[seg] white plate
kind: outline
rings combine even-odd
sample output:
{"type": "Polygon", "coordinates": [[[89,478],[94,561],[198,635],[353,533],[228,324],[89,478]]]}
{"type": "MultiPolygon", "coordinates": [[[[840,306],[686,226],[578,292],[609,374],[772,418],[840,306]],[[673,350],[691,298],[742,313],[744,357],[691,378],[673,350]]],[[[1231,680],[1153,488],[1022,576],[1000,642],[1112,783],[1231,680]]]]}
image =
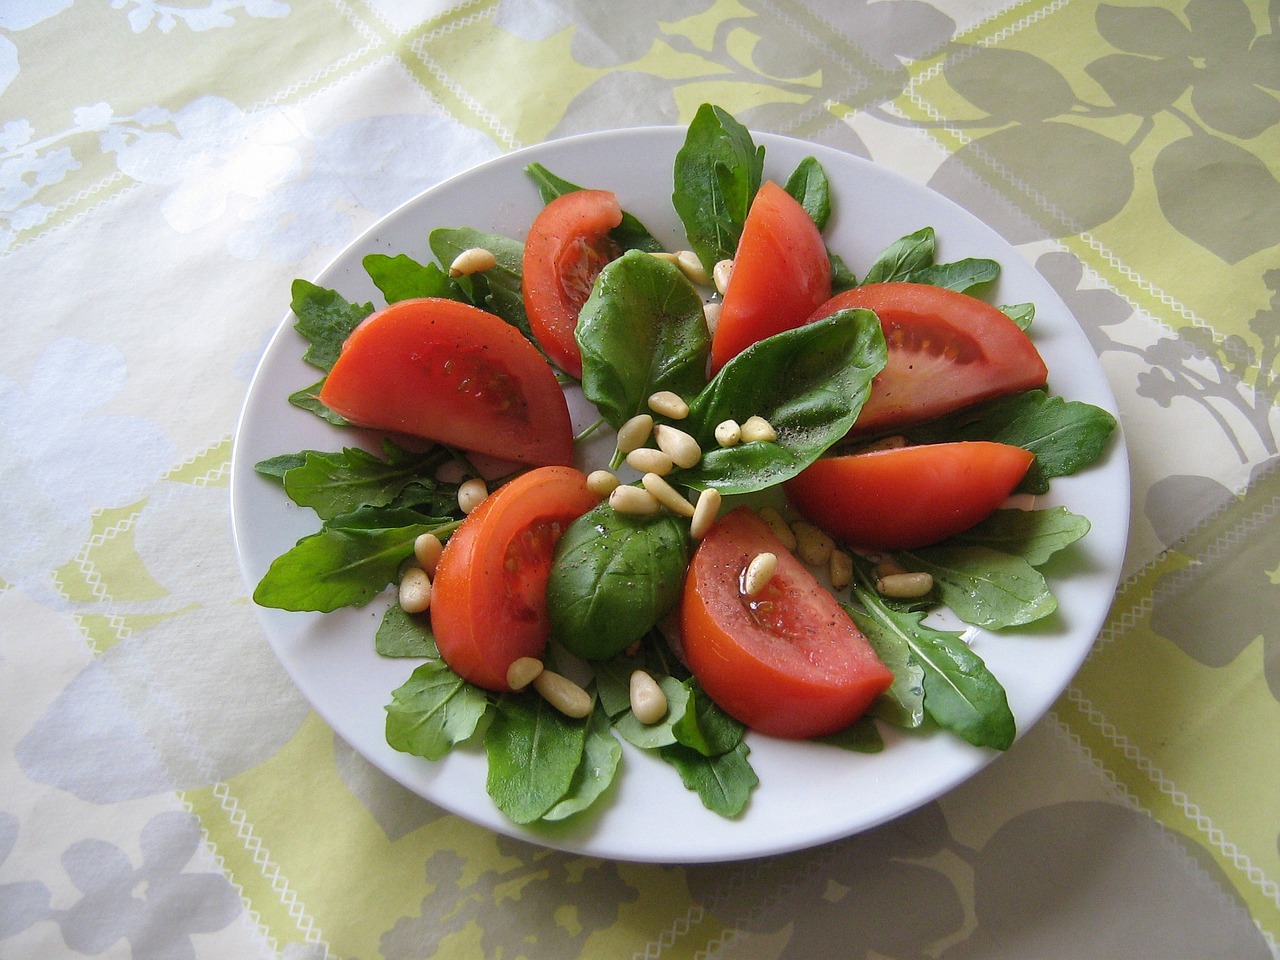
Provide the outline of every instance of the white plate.
{"type": "MultiPolygon", "coordinates": [[[[461,749],[435,763],[394,751],[384,741],[384,705],[416,664],[375,654],[373,637],[384,603],[319,615],[256,610],[274,652],[318,713],[364,757],[411,790],[470,821],[543,845],[607,858],[662,862],[723,861],[791,851],[854,834],[918,807],[976,773],[998,754],[969,746],[948,733],[912,734],[885,727],[886,750],[871,756],[749,734],[750,758],[761,782],[742,817],[729,821],[705,810],[665,763],[628,746],[614,787],[603,806],[555,827],[520,828],[504,819],[485,794],[485,758],[481,749],[461,749]]],[[[429,190],[391,214],[348,248],[315,280],[354,301],[383,302],[360,265],[368,253],[406,254],[429,263],[428,231],[439,226],[470,226],[521,239],[542,203],[522,168],[535,159],[572,182],[617,191],[624,208],[637,215],[671,250],[686,246],[670,206],[672,161],[684,138],[683,128],[638,128],[558,140],[500,157],[429,190]]],[[[945,198],[881,167],[842,152],[778,136],[761,135],[768,177],[782,181],[805,155],[817,156],[832,180],[835,209],[825,237],[856,273],[890,242],[929,224],[937,230],[940,260],[990,256],[1003,264],[1002,276],[990,299],[995,303],[1035,302],[1033,337],[1049,368],[1053,392],[1115,411],[1115,403],[1095,356],[1067,308],[1042,277],[995,232],[945,198]]],[[[973,646],[1004,685],[1021,733],[1037,721],[1064,690],[1098,635],[1118,581],[1128,527],[1129,481],[1123,438],[1117,435],[1105,460],[1076,477],[1058,479],[1036,506],[1063,505],[1090,518],[1094,529],[1056,569],[1051,585],[1059,601],[1059,614],[1029,629],[970,633],[973,646]]],[[[318,374],[300,360],[304,346],[288,315],[270,344],[248,392],[234,447],[231,490],[233,527],[243,575],[252,590],[273,559],[320,525],[312,512],[292,505],[277,485],[256,476],[252,466],[261,459],[304,449],[338,450],[352,437],[287,404],[287,395],[314,382],[318,374]]]]}

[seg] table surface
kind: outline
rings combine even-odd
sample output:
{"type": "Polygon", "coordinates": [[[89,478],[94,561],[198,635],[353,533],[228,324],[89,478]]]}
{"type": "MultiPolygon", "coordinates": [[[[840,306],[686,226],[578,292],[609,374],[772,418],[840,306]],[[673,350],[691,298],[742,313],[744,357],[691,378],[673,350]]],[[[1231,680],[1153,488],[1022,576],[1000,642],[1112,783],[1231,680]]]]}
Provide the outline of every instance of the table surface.
{"type": "Polygon", "coordinates": [[[9,326],[0,373],[0,954],[6,957],[236,958],[605,957],[1277,958],[1280,929],[1280,406],[1280,10],[1273,1],[657,0],[636,4],[519,0],[24,0],[0,5],[0,270],[9,326]],[[228,484],[235,423],[253,370],[288,307],[291,280],[314,276],[361,231],[419,191],[500,153],[562,136],[617,127],[687,122],[700,102],[718,102],[753,129],[804,138],[872,159],[948,196],[997,229],[1059,292],[1089,337],[1116,397],[1133,476],[1129,546],[1115,602],[1087,661],[1050,713],[1001,758],[952,792],[878,829],[810,850],[739,863],[680,866],[602,861],[509,839],[444,812],[382,776],[317,717],[273,656],[242,581],[230,536],[228,484]]]}

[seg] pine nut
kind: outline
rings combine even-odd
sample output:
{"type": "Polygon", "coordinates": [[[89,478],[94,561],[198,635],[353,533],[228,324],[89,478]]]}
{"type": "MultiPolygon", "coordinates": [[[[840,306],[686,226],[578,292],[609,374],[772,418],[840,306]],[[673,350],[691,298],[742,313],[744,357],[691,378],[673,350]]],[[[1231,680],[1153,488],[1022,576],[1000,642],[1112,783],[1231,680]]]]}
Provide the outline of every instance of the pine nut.
{"type": "Polygon", "coordinates": [[[777,556],[770,552],[761,552],[752,559],[743,573],[741,580],[741,592],[748,597],[758,596],[765,588],[776,571],[777,563],[777,556]]]}
{"type": "Polygon", "coordinates": [[[508,685],[513,691],[521,691],[536,679],[539,674],[543,672],[544,666],[541,660],[531,657],[519,657],[508,666],[506,677],[508,685]]]}
{"type": "Polygon", "coordinates": [[[656,514],[660,508],[658,500],[648,491],[640,487],[620,485],[612,491],[609,497],[609,504],[617,513],[638,516],[648,516],[656,514]]]}
{"type": "Polygon", "coordinates": [[[696,285],[706,286],[710,284],[711,280],[699,258],[693,251],[686,250],[675,253],[677,265],[688,279],[696,285]]]}
{"type": "Polygon", "coordinates": [[[592,710],[592,697],[583,688],[566,677],[551,670],[543,669],[532,681],[532,685],[543,698],[556,709],[570,718],[579,719],[586,717],[592,710]]]}
{"type": "Polygon", "coordinates": [[[485,271],[494,268],[497,262],[495,254],[488,249],[478,247],[467,249],[458,254],[451,264],[449,270],[449,276],[454,277],[463,276],[485,271]]]}
{"type": "Polygon", "coordinates": [[[629,695],[631,710],[636,719],[643,724],[650,725],[658,722],[666,715],[668,708],[667,698],[660,686],[648,672],[638,669],[631,674],[629,685],[629,695]]]}
{"type": "Polygon", "coordinates": [[[776,431],[766,419],[757,415],[752,415],[741,425],[741,439],[743,443],[757,441],[772,442],[777,439],[776,431]]]}
{"type": "Polygon", "coordinates": [[[704,303],[703,311],[708,333],[714,336],[716,330],[720,319],[722,308],[722,303],[718,301],[704,303]]]}
{"type": "Polygon", "coordinates": [[[695,539],[701,539],[715,522],[718,516],[722,501],[722,496],[718,490],[713,488],[707,488],[701,492],[696,503],[690,526],[690,536],[695,539]]]}
{"type": "Polygon", "coordinates": [[[654,436],[659,448],[670,456],[675,466],[687,469],[693,467],[701,460],[702,451],[694,437],[684,431],[666,424],[659,424],[654,429],[654,436]]]}
{"type": "Polygon", "coordinates": [[[401,608],[407,613],[415,614],[425,612],[430,608],[432,589],[431,579],[422,567],[411,567],[401,579],[398,590],[398,601],[401,608]]]}
{"type": "Polygon", "coordinates": [[[887,575],[877,580],[875,585],[877,592],[884,596],[897,599],[916,599],[926,595],[933,589],[933,578],[928,572],[913,572],[887,575]]]}
{"type": "Polygon", "coordinates": [[[591,472],[586,478],[586,486],[591,492],[603,498],[608,496],[620,483],[619,478],[609,470],[600,469],[591,472]]]}
{"type": "Polygon", "coordinates": [[[617,440],[617,449],[625,455],[640,447],[646,443],[653,429],[653,417],[648,414],[639,414],[627,420],[619,429],[617,440]]]}
{"type": "Polygon", "coordinates": [[[663,477],[672,471],[674,465],[670,456],[661,450],[649,447],[641,447],[630,452],[626,457],[626,463],[641,473],[655,473],[663,477]]]}
{"type": "Polygon", "coordinates": [[[804,521],[796,521],[791,525],[796,539],[796,552],[802,561],[811,566],[822,566],[828,564],[834,545],[833,539],[816,527],[804,521]]]}
{"type": "Polygon", "coordinates": [[[715,429],[715,439],[720,447],[725,448],[737,445],[742,439],[742,432],[741,427],[736,420],[726,419],[717,425],[715,429]]]}
{"type": "Polygon", "coordinates": [[[655,413],[673,420],[683,420],[688,416],[689,410],[687,403],[678,395],[670,391],[657,391],[648,398],[648,406],[655,413]]]}
{"type": "Polygon", "coordinates": [[[716,290],[722,295],[726,292],[733,271],[734,263],[733,259],[725,259],[716,263],[713,269],[713,279],[716,290]]]}
{"type": "Polygon", "coordinates": [[[470,514],[488,495],[487,483],[481,478],[471,478],[461,484],[458,489],[457,496],[459,507],[464,514],[470,514]]]}
{"type": "Polygon", "coordinates": [[[669,483],[661,476],[655,473],[646,473],[642,478],[642,485],[660,504],[677,515],[689,518],[693,516],[695,510],[694,505],[684,497],[669,483]]]}
{"type": "Polygon", "coordinates": [[[798,546],[796,536],[792,529],[776,508],[770,507],[764,507],[758,510],[759,517],[767,524],[774,535],[788,551],[794,552],[798,546]]]}
{"type": "Polygon", "coordinates": [[[416,561],[429,575],[433,576],[444,546],[438,536],[432,533],[423,533],[416,538],[414,544],[414,553],[416,561]]]}
{"type": "Polygon", "coordinates": [[[837,590],[843,589],[851,583],[853,574],[853,562],[850,555],[840,550],[833,550],[830,556],[828,568],[829,577],[832,587],[837,590]]]}
{"type": "Polygon", "coordinates": [[[888,559],[878,563],[873,567],[872,574],[874,579],[878,580],[891,575],[907,573],[907,570],[894,560],[888,559]]]}
{"type": "Polygon", "coordinates": [[[662,260],[675,266],[678,266],[678,259],[676,254],[664,251],[651,251],[651,255],[656,258],[662,260]]]}

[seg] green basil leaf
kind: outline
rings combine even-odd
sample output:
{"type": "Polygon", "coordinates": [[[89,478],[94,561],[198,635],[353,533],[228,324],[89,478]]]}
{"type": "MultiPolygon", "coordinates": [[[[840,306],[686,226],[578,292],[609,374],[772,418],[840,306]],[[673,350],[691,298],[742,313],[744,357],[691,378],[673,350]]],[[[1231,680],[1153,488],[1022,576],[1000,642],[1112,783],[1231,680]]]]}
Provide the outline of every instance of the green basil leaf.
{"type": "Polygon", "coordinates": [[[881,326],[872,311],[847,310],[760,341],[729,361],[692,403],[683,427],[697,439],[705,454],[698,465],[677,475],[683,484],[716,487],[723,493],[751,492],[782,483],[810,464],[848,432],[869,392],[872,378],[885,366],[887,352],[881,326]],[[777,442],[755,441],[721,449],[714,440],[715,426],[728,418],[743,422],[754,414],[765,417],[777,433],[777,442]]]}
{"type": "Polygon", "coordinates": [[[926,284],[941,287],[964,293],[972,290],[977,287],[994,282],[1000,275],[1000,265],[995,260],[971,258],[944,264],[933,264],[911,271],[904,279],[910,282],[926,284]]]}
{"type": "Polygon", "coordinates": [[[601,710],[594,710],[589,717],[582,759],[578,766],[566,795],[542,816],[545,821],[559,821],[589,808],[601,796],[614,780],[622,755],[621,747],[611,731],[608,717],[601,710]]]}
{"type": "Polygon", "coordinates": [[[689,747],[678,743],[662,747],[659,752],[662,759],[675,767],[686,788],[696,792],[705,808],[727,818],[737,817],[744,810],[752,792],[760,781],[748,761],[749,748],[744,740],[732,750],[709,758],[689,747]]]}
{"type": "Polygon", "coordinates": [[[411,454],[392,444],[387,444],[387,459],[358,448],[346,448],[340,453],[307,452],[302,465],[286,472],[283,479],[286,492],[297,505],[313,508],[322,519],[330,519],[355,510],[362,506],[383,506],[392,502],[412,482],[420,482],[451,457],[446,449],[435,447],[422,454],[411,454]]]}
{"type": "Polygon", "coordinates": [[[293,327],[309,342],[303,360],[327,373],[333,366],[347,337],[364,318],[374,312],[373,303],[353,304],[331,289],[323,288],[303,279],[296,279],[291,286],[291,308],[297,319],[293,327]]]}
{"type": "Polygon", "coordinates": [[[784,189],[805,208],[820,231],[824,228],[829,218],[831,209],[830,184],[824,169],[815,157],[809,156],[801,161],[786,182],[784,189]]]}
{"type": "Polygon", "coordinates": [[[933,265],[936,247],[935,230],[931,227],[925,227],[896,241],[883,251],[868,270],[862,282],[866,284],[906,280],[912,273],[933,265]]]}
{"type": "Polygon", "coordinates": [[[710,346],[702,299],[677,266],[644,253],[630,252],[604,266],[580,313],[575,335],[582,353],[584,394],[594,403],[606,421],[616,428],[647,407],[647,398],[658,390],[669,390],[683,396],[693,395],[704,387],[710,346]]]}
{"type": "MultiPolygon", "coordinates": [[[[624,210],[620,224],[609,233],[610,239],[624,251],[634,249],[650,252],[663,251],[663,246],[644,226],[636,217],[624,210]]],[[[526,166],[525,171],[535,182],[544,205],[561,196],[584,188],[558,176],[536,161],[526,166]]]]}
{"type": "Polygon", "coordinates": [[[984,546],[970,545],[953,546],[944,544],[903,553],[906,568],[930,572],[943,603],[965,623],[992,629],[1029,624],[1056,612],[1057,604],[1042,574],[1023,559],[984,546]]]}
{"type": "Polygon", "coordinates": [[[833,295],[858,285],[857,277],[854,273],[840,257],[828,249],[828,257],[831,264],[831,283],[833,295]]]}
{"type": "Polygon", "coordinates": [[[392,692],[392,702],[387,706],[385,737],[392,749],[437,761],[449,752],[453,746],[470,738],[489,707],[488,696],[484,691],[464,681],[440,660],[431,660],[415,668],[406,683],[392,692]]]}
{"type": "Polygon", "coordinates": [[[428,617],[408,613],[397,603],[392,603],[385,612],[375,634],[375,651],[382,656],[396,658],[400,657],[439,659],[439,653],[428,617]]]}
{"type": "Polygon", "coordinates": [[[717,262],[734,257],[749,208],[763,178],[764,147],[756,147],[749,131],[726,111],[710,104],[702,104],[689,126],[684,144],[675,157],[673,205],[683,225],[691,247],[709,274],[717,262]]]}
{"type": "Polygon", "coordinates": [[[529,325],[522,294],[523,243],[502,235],[464,228],[438,228],[431,231],[428,240],[431,250],[441,264],[451,264],[463,250],[479,247],[491,251],[497,259],[497,266],[485,271],[454,280],[472,304],[496,315],[521,331],[529,340],[537,345],[529,325]]]}
{"type": "Polygon", "coordinates": [[[569,794],[584,755],[588,726],[587,721],[568,718],[538,695],[511,695],[498,699],[493,720],[485,732],[484,743],[488,761],[487,792],[498,808],[515,823],[527,824],[538,820],[569,794]]]}
{"type": "Polygon", "coordinates": [[[370,278],[383,294],[388,304],[416,298],[432,297],[466,301],[466,297],[459,285],[437,264],[431,263],[424,265],[403,254],[392,257],[382,254],[370,254],[363,258],[362,264],[370,278]]]}
{"type": "Polygon", "coordinates": [[[1070,512],[1067,508],[1060,506],[1038,510],[1000,509],[969,530],[955,536],[948,541],[950,545],[974,545],[983,546],[1020,557],[1033,567],[1039,567],[1048,561],[1052,555],[1084,537],[1092,526],[1086,517],[1070,512]]]}

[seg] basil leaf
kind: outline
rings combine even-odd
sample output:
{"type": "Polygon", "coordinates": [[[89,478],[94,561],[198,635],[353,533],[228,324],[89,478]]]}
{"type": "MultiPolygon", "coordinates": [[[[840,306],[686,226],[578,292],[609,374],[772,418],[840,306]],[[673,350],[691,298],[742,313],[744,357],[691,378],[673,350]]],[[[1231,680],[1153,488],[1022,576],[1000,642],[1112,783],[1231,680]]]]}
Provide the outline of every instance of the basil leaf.
{"type": "Polygon", "coordinates": [[[364,318],[374,312],[373,303],[353,304],[331,289],[323,288],[303,279],[293,281],[291,292],[291,309],[297,318],[294,327],[309,343],[302,359],[327,373],[333,366],[347,337],[364,318]]]}
{"type": "Polygon", "coordinates": [[[866,310],[842,310],[831,316],[760,341],[729,361],[706,388],[693,399],[683,428],[695,437],[704,451],[702,461],[677,476],[686,485],[717,487],[723,493],[751,492],[781,483],[805,468],[848,432],[869,392],[872,378],[885,366],[887,353],[881,326],[874,313],[866,310]],[[756,441],[722,449],[714,440],[715,426],[728,418],[742,422],[754,415],[764,416],[777,432],[777,442],[756,441]]]}
{"type": "Polygon", "coordinates": [[[805,208],[820,231],[825,227],[831,211],[830,184],[824,169],[815,157],[809,156],[801,161],[786,182],[784,189],[805,208]]]}
{"type": "Polygon", "coordinates": [[[453,746],[470,738],[488,709],[489,701],[485,692],[463,680],[440,660],[431,660],[415,668],[406,683],[392,692],[392,702],[386,706],[386,741],[394,749],[432,760],[438,760],[449,752],[453,746]]]}
{"type": "Polygon", "coordinates": [[[1039,567],[1048,561],[1052,555],[1082,538],[1089,532],[1091,525],[1088,519],[1060,507],[1036,510],[1000,509],[974,527],[949,539],[950,545],[973,545],[984,546],[1020,557],[1033,567],[1039,567]]]}
{"type": "Polygon", "coordinates": [[[569,794],[584,755],[588,726],[587,721],[568,718],[538,695],[502,696],[497,702],[494,717],[483,738],[488,761],[487,792],[498,808],[515,823],[526,824],[538,820],[569,794]]]}
{"type": "Polygon", "coordinates": [[[683,714],[672,725],[672,731],[678,742],[708,757],[720,755],[733,749],[741,742],[745,732],[745,726],[724,711],[700,687],[695,679],[691,678],[684,683],[688,693],[688,698],[683,714]]]}
{"type": "Polygon", "coordinates": [[[396,658],[406,657],[436,659],[441,658],[430,625],[429,618],[408,613],[397,603],[392,603],[385,612],[374,637],[375,651],[382,656],[396,658]]]}
{"type": "Polygon", "coordinates": [[[606,421],[616,428],[647,407],[647,398],[658,390],[669,390],[685,397],[694,394],[705,386],[710,341],[701,297],[677,266],[644,253],[630,252],[604,266],[581,312],[575,334],[583,358],[582,386],[586,397],[594,403],[606,421]]]}
{"type": "Polygon", "coordinates": [[[831,266],[831,283],[833,295],[858,285],[857,277],[841,258],[828,249],[828,256],[831,266]]]}
{"type": "Polygon", "coordinates": [[[931,264],[912,271],[903,279],[909,282],[928,284],[949,289],[963,293],[996,280],[1001,272],[999,262],[987,259],[974,259],[970,258],[944,264],[931,264]]]}
{"type": "Polygon", "coordinates": [[[589,808],[613,782],[622,754],[621,747],[611,731],[609,721],[602,711],[594,710],[588,719],[585,743],[582,757],[566,795],[542,816],[545,821],[558,821],[589,808]]]}
{"type": "Polygon", "coordinates": [[[931,227],[925,227],[896,241],[884,250],[868,270],[862,282],[866,284],[906,280],[911,273],[933,265],[936,247],[935,230],[931,227]]]}
{"type": "Polygon", "coordinates": [[[346,448],[340,453],[307,452],[302,465],[287,471],[282,478],[286,492],[297,505],[313,508],[322,519],[330,519],[353,511],[362,506],[383,506],[392,502],[411,482],[417,481],[451,458],[448,451],[436,446],[424,454],[411,454],[389,442],[386,447],[388,455],[386,460],[359,448],[346,448]]]}
{"type": "Polygon", "coordinates": [[[686,524],[667,511],[648,517],[622,514],[604,502],[571,523],[557,544],[545,592],[552,634],[568,651],[586,659],[604,659],[614,656],[639,638],[676,605],[681,594],[688,561],[689,542],[686,524]]]}
{"type": "Polygon", "coordinates": [[[904,566],[928,572],[933,576],[941,601],[966,623],[991,629],[1027,624],[1043,618],[1057,610],[1057,604],[1043,576],[1025,560],[984,546],[970,545],[955,546],[939,545],[903,553],[908,559],[904,566]]]}
{"type": "Polygon", "coordinates": [[[472,304],[496,315],[518,329],[537,346],[529,325],[522,294],[523,243],[502,235],[464,228],[438,228],[431,231],[428,239],[430,248],[441,264],[450,264],[464,250],[479,247],[493,252],[498,264],[489,270],[454,280],[472,304]]]}
{"type": "MultiPolygon", "coordinates": [[[[624,251],[635,249],[651,252],[663,251],[663,246],[644,226],[636,217],[624,210],[620,224],[610,231],[609,238],[624,251]]],[[[585,189],[556,175],[536,161],[526,166],[525,171],[534,181],[545,205],[560,196],[585,189]]]]}
{"type": "Polygon", "coordinates": [[[642,749],[657,749],[679,742],[674,727],[685,715],[689,705],[690,691],[686,685],[670,676],[662,675],[654,678],[668,700],[668,712],[661,721],[651,724],[641,723],[629,709],[615,721],[614,728],[625,740],[642,749]]]}
{"type": "Polygon", "coordinates": [[[1003,305],[998,308],[1013,320],[1020,330],[1026,331],[1033,321],[1035,313],[1035,307],[1033,303],[1023,303],[1011,305],[1003,305]]]}
{"type": "Polygon", "coordinates": [[[734,257],[749,208],[763,178],[764,148],[755,146],[749,131],[726,111],[710,104],[702,104],[689,126],[684,144],[675,157],[673,205],[683,225],[691,247],[709,274],[717,262],[734,257]]]}
{"type": "Polygon", "coordinates": [[[424,265],[403,254],[392,257],[381,254],[370,254],[363,258],[362,264],[370,278],[383,294],[388,304],[410,299],[432,297],[466,301],[466,297],[461,288],[438,264],[432,263],[424,265]]]}
{"type": "Polygon", "coordinates": [[[678,743],[661,748],[659,754],[662,759],[676,768],[684,785],[689,789],[696,792],[705,808],[729,819],[738,815],[744,810],[752,792],[760,781],[748,761],[749,748],[743,740],[732,750],[710,758],[689,747],[678,743]]]}

